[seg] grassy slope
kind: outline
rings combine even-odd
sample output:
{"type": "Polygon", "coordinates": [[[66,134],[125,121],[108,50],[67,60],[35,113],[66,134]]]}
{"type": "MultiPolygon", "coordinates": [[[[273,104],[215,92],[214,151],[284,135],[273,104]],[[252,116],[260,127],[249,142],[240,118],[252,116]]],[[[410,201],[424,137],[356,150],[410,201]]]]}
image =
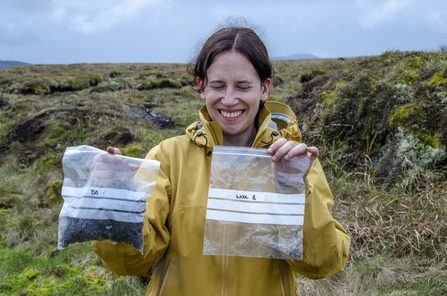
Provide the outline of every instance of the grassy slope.
{"type": "MultiPolygon", "coordinates": [[[[353,237],[349,262],[345,271],[327,280],[312,281],[299,277],[299,292],[315,295],[418,295],[425,294],[442,295],[447,293],[444,283],[447,279],[445,259],[446,244],[445,199],[447,191],[445,171],[445,126],[447,95],[446,52],[389,52],[377,57],[363,57],[340,60],[328,59],[273,62],[277,76],[269,99],[288,103],[298,114],[305,141],[317,145],[322,151],[321,161],[325,167],[335,198],[333,214],[353,237]]],[[[177,64],[77,64],[75,65],[21,66],[0,71],[0,87],[6,91],[0,104],[0,295],[142,295],[145,289],[138,278],[115,276],[103,268],[97,256],[91,252],[90,243],[75,244],[62,251],[56,250],[58,216],[62,203],[60,192],[63,177],[60,159],[66,146],[89,144],[103,149],[108,145],[120,146],[127,155],[141,157],[160,140],[183,133],[188,124],[198,119],[197,112],[203,103],[189,85],[193,81],[185,75],[185,66],[177,64]],[[146,107],[163,114],[176,121],[176,125],[165,125],[146,114],[146,107]]]]}

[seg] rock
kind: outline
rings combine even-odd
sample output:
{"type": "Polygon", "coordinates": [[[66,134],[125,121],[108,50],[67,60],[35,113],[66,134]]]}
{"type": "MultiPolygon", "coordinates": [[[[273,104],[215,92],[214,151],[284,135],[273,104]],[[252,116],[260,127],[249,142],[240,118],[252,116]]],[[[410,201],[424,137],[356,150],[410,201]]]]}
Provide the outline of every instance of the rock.
{"type": "Polygon", "coordinates": [[[4,94],[5,90],[3,90],[1,95],[0,98],[0,109],[6,108],[10,106],[10,102],[7,99],[3,98],[3,92],[4,94]]]}

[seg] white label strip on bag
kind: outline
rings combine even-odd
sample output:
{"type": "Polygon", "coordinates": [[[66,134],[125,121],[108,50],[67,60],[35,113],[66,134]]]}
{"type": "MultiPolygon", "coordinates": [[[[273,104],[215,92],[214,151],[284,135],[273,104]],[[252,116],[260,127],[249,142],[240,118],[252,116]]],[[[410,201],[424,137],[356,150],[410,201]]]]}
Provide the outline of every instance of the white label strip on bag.
{"type": "Polygon", "coordinates": [[[305,194],[285,194],[265,192],[257,192],[236,190],[224,189],[213,188],[209,188],[209,192],[208,194],[209,198],[217,198],[233,200],[243,200],[255,202],[269,202],[273,203],[296,204],[305,204],[305,194]]]}
{"type": "Polygon", "coordinates": [[[137,201],[119,200],[99,199],[87,197],[80,198],[66,197],[64,202],[64,206],[68,207],[82,209],[80,208],[93,209],[99,209],[110,210],[134,212],[137,213],[144,212],[146,205],[145,201],[137,201]]]}
{"type": "Polygon", "coordinates": [[[304,205],[288,204],[261,203],[224,200],[213,199],[209,198],[208,201],[208,209],[221,210],[255,213],[275,214],[298,215],[304,215],[304,205]]]}
{"type": "Polygon", "coordinates": [[[146,198],[150,196],[147,192],[137,192],[126,190],[109,188],[89,187],[83,188],[63,187],[62,192],[64,199],[64,203],[60,215],[74,218],[97,219],[103,220],[108,219],[125,222],[142,222],[144,218],[144,213],[146,205],[146,198]]]}
{"type": "Polygon", "coordinates": [[[236,158],[240,156],[256,157],[271,158],[271,155],[263,153],[256,154],[252,152],[250,153],[238,153],[236,154],[232,152],[216,152],[218,151],[214,152],[214,155],[230,155],[234,158],[236,158]]]}
{"type": "Polygon", "coordinates": [[[210,188],[207,209],[206,219],[214,220],[260,224],[295,225],[303,225],[304,213],[305,194],[283,194],[264,192],[258,192],[234,190],[210,188]]]}
{"type": "Polygon", "coordinates": [[[223,211],[219,211],[208,209],[206,215],[206,219],[213,220],[225,221],[234,222],[251,223],[256,224],[263,224],[286,225],[303,225],[304,216],[291,216],[260,214],[254,214],[233,212],[223,211]]]}
{"type": "Polygon", "coordinates": [[[140,201],[145,202],[145,199],[150,196],[147,192],[137,192],[128,190],[120,189],[109,188],[93,187],[77,188],[73,187],[67,187],[63,186],[61,194],[64,197],[93,197],[99,199],[103,198],[113,200],[127,200],[140,201]]]}

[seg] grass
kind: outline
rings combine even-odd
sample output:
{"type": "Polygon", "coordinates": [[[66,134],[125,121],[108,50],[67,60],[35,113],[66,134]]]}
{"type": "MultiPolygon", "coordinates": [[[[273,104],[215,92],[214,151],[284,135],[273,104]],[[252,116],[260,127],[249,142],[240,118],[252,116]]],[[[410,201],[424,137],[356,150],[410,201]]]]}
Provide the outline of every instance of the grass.
{"type": "MultiPolygon", "coordinates": [[[[348,264],[344,271],[330,278],[316,281],[298,277],[298,291],[300,295],[446,295],[446,240],[447,232],[445,204],[447,200],[446,163],[441,150],[446,148],[445,120],[447,116],[447,86],[444,82],[447,64],[444,45],[439,51],[421,52],[403,52],[391,50],[379,56],[338,59],[274,61],[275,73],[284,82],[271,88],[269,100],[287,103],[296,111],[304,141],[320,147],[321,160],[334,196],[333,216],[345,227],[352,239],[348,264]]],[[[34,65],[11,68],[0,71],[0,88],[8,90],[4,95],[10,106],[0,110],[0,295],[144,295],[147,284],[137,277],[118,277],[106,270],[91,249],[90,243],[74,244],[61,251],[56,250],[58,214],[63,203],[59,193],[63,175],[61,161],[65,147],[87,144],[103,149],[110,145],[118,147],[131,156],[140,157],[164,139],[183,134],[186,127],[199,118],[197,111],[204,103],[189,84],[179,88],[157,88],[139,91],[137,85],[147,80],[175,80],[185,84],[191,81],[185,74],[186,66],[181,64],[75,64],[71,65],[34,65]],[[147,107],[176,121],[172,128],[158,128],[146,116],[147,107]],[[17,83],[32,89],[14,93],[11,86],[17,83]],[[132,87],[118,89],[104,87],[125,84],[132,87]],[[104,86],[100,92],[93,90],[98,86],[104,86]]]]}

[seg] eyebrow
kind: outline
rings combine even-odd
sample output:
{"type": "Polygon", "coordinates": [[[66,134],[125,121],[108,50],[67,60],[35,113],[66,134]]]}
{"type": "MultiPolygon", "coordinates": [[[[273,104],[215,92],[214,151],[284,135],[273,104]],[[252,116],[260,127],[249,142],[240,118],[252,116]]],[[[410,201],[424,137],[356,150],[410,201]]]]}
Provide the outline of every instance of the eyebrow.
{"type": "MultiPolygon", "coordinates": [[[[235,82],[237,83],[235,84],[241,84],[246,83],[250,84],[254,83],[249,80],[240,80],[235,82]]],[[[209,84],[216,83],[225,83],[225,81],[218,79],[213,80],[209,81],[209,84]]]]}

